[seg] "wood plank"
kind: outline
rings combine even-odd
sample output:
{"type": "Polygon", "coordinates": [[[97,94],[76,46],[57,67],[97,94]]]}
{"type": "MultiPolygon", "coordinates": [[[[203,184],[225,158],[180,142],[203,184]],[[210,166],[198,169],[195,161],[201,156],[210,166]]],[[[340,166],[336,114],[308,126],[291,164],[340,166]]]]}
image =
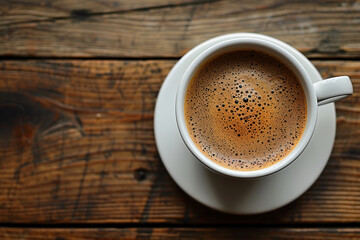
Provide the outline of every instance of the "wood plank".
{"type": "Polygon", "coordinates": [[[80,8],[81,3],[59,4],[63,1],[43,1],[36,3],[32,1],[18,1],[13,4],[3,3],[2,8],[4,13],[0,27],[0,55],[5,56],[75,57],[180,57],[190,49],[201,42],[218,35],[236,32],[253,32],[266,34],[280,39],[292,45],[310,57],[342,57],[351,58],[360,56],[360,25],[358,20],[360,16],[360,1],[288,1],[277,0],[255,1],[250,0],[241,2],[228,0],[205,2],[195,2],[191,4],[171,4],[170,0],[158,7],[159,0],[145,5],[150,8],[135,9],[145,2],[129,1],[116,7],[115,1],[91,1],[88,7],[80,8]],[[108,14],[98,14],[92,12],[105,11],[112,8],[116,11],[108,14]],[[32,21],[34,15],[39,16],[40,20],[32,21]]]}
{"type": "Polygon", "coordinates": [[[141,61],[93,60],[40,60],[36,61],[0,61],[0,222],[75,223],[136,223],[141,222],[162,223],[208,223],[225,222],[267,223],[312,222],[332,223],[360,221],[360,133],[358,129],[360,122],[360,61],[313,61],[324,76],[348,74],[354,83],[354,95],[337,103],[338,128],[335,146],[328,165],[318,181],[299,199],[282,209],[259,216],[233,216],[216,212],[197,203],[181,191],[171,179],[161,163],[156,148],[153,133],[153,114],[157,93],[165,77],[175,62],[162,60],[141,61]]]}
{"type": "Polygon", "coordinates": [[[146,239],[150,240],[173,239],[222,239],[226,240],[235,239],[295,239],[318,239],[335,240],[356,239],[360,238],[360,229],[358,228],[271,228],[240,228],[193,228],[189,229],[183,228],[125,228],[121,229],[117,228],[88,228],[80,229],[74,228],[68,229],[40,228],[0,228],[0,235],[1,239],[22,239],[26,240],[37,239],[59,239],[63,240],[78,239],[90,239],[94,240],[101,239],[111,240],[120,239],[146,239]]]}
{"type": "Polygon", "coordinates": [[[81,18],[90,15],[128,11],[133,11],[138,9],[155,8],[180,5],[184,5],[195,2],[195,4],[203,1],[191,0],[139,0],[135,1],[115,0],[80,0],[76,1],[70,0],[47,0],[43,1],[25,0],[15,0],[11,1],[0,1],[0,8],[1,14],[0,23],[1,25],[24,22],[50,20],[56,18],[63,18],[76,17],[81,18]]]}

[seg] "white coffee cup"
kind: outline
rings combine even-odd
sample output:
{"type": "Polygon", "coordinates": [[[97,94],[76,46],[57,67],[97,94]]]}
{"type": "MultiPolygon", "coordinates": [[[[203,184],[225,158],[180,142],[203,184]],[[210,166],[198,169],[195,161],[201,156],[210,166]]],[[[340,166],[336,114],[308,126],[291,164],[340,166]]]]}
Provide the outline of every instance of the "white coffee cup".
{"type": "Polygon", "coordinates": [[[264,176],[275,173],[288,165],[299,157],[308,144],[313,134],[317,120],[318,106],[336,101],[352,94],[353,90],[349,77],[343,76],[331,78],[313,84],[307,72],[302,65],[296,58],[283,48],[269,41],[252,38],[240,38],[225,41],[218,43],[202,52],[189,66],[182,78],[178,87],[175,106],[176,119],[179,132],[185,144],[196,158],[207,167],[214,171],[228,176],[240,178],[252,178],[264,176]],[[266,168],[250,171],[233,170],[217,164],[202,153],[196,146],[191,138],[187,128],[184,113],[185,95],[190,81],[202,65],[210,59],[223,53],[244,49],[259,51],[265,53],[278,59],[288,67],[297,77],[303,87],[307,102],[307,118],[305,130],[300,140],[293,150],[284,158],[276,163],[266,168]]]}

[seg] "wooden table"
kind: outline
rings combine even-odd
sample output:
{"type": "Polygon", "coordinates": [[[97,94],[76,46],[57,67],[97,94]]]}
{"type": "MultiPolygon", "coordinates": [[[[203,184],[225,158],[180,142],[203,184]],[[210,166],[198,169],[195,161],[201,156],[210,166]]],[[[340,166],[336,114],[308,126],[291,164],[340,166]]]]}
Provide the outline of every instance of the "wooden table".
{"type": "Polygon", "coordinates": [[[360,1],[298,1],[270,0],[262,1],[142,0],[133,1],[117,0],[41,0],[0,1],[0,239],[171,239],[290,239],[360,239],[360,1]],[[153,128],[153,111],[158,91],[167,74],[179,58],[197,44],[214,36],[233,32],[255,32],[273,36],[290,44],[305,54],[325,77],[347,75],[351,77],[354,88],[353,96],[336,103],[337,115],[337,135],[329,163],[315,184],[300,198],[279,210],[256,216],[237,216],[220,213],[203,206],[190,198],[174,183],[162,165],[155,144],[153,128]]]}

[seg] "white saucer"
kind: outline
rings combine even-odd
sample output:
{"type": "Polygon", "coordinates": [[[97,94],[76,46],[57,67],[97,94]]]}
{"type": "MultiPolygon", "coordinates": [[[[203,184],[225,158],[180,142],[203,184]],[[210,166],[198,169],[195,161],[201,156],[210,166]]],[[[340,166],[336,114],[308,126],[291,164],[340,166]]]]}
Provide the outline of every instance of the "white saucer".
{"type": "Polygon", "coordinates": [[[306,191],[317,179],[327,163],[335,139],[336,123],[335,107],[333,103],[319,107],[318,121],[312,140],[299,158],[286,168],[272,175],[256,179],[244,180],[234,179],[217,174],[204,167],[187,149],[180,136],[176,125],[175,114],[175,98],[178,84],[183,74],[191,62],[205,49],[221,41],[235,38],[254,37],[271,41],[285,48],[299,60],[310,74],[314,82],[320,81],[322,78],[314,66],[300,52],[288,45],[273,38],[257,34],[240,33],[220,36],[209,40],[195,47],[177,62],[166,78],[159,92],[155,110],[155,117],[154,121],[156,144],[162,160],[167,170],[176,183],[189,195],[206,206],[225,212],[235,214],[253,214],[266,212],[283,206],[294,200],[306,191]]]}

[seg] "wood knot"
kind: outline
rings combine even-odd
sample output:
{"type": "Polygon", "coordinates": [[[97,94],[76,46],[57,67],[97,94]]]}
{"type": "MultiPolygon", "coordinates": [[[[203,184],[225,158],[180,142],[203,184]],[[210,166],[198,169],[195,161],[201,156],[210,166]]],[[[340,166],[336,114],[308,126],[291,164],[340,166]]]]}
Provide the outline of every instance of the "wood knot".
{"type": "Polygon", "coordinates": [[[57,109],[54,109],[46,100],[31,95],[11,92],[0,92],[0,148],[2,148],[16,145],[21,148],[28,146],[32,143],[33,139],[39,132],[43,133],[47,130],[47,134],[51,133],[51,128],[53,132],[57,130],[66,123],[76,122],[72,126],[78,125],[76,121],[57,109]]]}
{"type": "Polygon", "coordinates": [[[24,114],[24,109],[22,106],[12,103],[0,103],[0,125],[2,128],[6,126],[11,125],[18,119],[22,118],[23,112],[24,114]]]}
{"type": "Polygon", "coordinates": [[[14,138],[19,146],[27,146],[30,144],[34,134],[36,126],[33,125],[29,120],[30,117],[27,109],[22,105],[18,103],[12,102],[2,102],[0,105],[0,141],[1,145],[9,146],[11,143],[10,139],[14,138]]]}
{"type": "Polygon", "coordinates": [[[71,11],[70,16],[71,18],[75,20],[82,21],[86,19],[91,16],[90,15],[91,11],[90,11],[86,9],[75,9],[71,11]]]}
{"type": "Polygon", "coordinates": [[[148,174],[148,170],[143,168],[138,168],[140,169],[136,169],[134,172],[134,178],[138,181],[140,182],[145,180],[146,179],[148,174]]]}

